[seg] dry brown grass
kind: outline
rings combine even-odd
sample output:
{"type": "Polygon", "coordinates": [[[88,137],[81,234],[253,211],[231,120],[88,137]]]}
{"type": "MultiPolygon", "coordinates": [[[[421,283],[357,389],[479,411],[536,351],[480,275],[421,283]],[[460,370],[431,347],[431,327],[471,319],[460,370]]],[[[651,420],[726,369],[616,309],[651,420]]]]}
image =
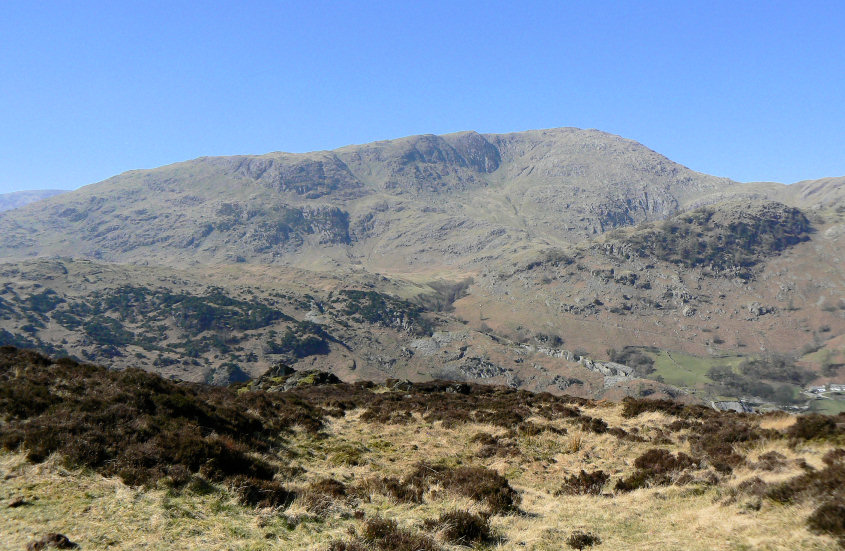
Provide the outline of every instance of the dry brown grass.
{"type": "Polygon", "coordinates": [[[785,430],[795,424],[796,418],[795,416],[786,414],[768,414],[760,420],[760,427],[766,429],[781,430],[785,430]]]}

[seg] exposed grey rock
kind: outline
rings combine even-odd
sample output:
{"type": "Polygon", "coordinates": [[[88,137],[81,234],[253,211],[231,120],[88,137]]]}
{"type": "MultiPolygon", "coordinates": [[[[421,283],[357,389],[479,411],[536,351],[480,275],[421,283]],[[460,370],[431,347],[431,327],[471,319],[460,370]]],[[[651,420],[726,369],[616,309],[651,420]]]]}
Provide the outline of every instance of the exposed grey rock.
{"type": "Polygon", "coordinates": [[[459,370],[466,375],[473,378],[484,379],[501,376],[507,374],[510,370],[497,365],[487,360],[477,357],[470,357],[464,359],[462,363],[458,366],[459,370]]]}
{"type": "Polygon", "coordinates": [[[438,341],[432,338],[421,338],[413,340],[409,343],[409,347],[426,356],[433,356],[439,351],[440,347],[438,341]]]}

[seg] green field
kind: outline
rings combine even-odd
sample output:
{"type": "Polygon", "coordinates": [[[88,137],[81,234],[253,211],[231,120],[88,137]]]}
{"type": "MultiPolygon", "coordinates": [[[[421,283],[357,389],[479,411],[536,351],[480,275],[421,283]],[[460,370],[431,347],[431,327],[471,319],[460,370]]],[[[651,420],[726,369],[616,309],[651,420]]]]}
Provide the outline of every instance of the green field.
{"type": "Polygon", "coordinates": [[[651,378],[661,377],[665,383],[675,386],[687,388],[697,387],[713,381],[706,374],[713,367],[719,365],[727,365],[735,369],[745,358],[741,356],[698,357],[682,353],[662,350],[649,353],[655,360],[654,366],[655,372],[651,374],[651,378]]]}
{"type": "Polygon", "coordinates": [[[810,403],[810,410],[814,412],[830,415],[836,415],[845,411],[845,399],[823,399],[821,400],[812,400],[810,403]]]}

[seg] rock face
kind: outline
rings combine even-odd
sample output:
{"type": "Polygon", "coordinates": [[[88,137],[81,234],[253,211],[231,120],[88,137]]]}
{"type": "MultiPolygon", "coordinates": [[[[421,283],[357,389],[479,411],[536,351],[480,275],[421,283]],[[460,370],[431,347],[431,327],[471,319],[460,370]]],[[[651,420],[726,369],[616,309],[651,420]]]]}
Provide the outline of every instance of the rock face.
{"type": "Polygon", "coordinates": [[[424,264],[474,265],[502,255],[504,249],[537,243],[572,242],[617,227],[662,218],[694,202],[737,192],[743,187],[728,180],[695,173],[630,140],[593,130],[563,128],[496,135],[465,132],[441,136],[425,135],[307,154],[272,153],[258,156],[201,158],[151,170],[131,171],[105,181],[0,216],[0,257],[71,256],[100,260],[185,266],[200,263],[274,263],[328,267],[350,263],[374,269],[412,267],[424,264]]]}

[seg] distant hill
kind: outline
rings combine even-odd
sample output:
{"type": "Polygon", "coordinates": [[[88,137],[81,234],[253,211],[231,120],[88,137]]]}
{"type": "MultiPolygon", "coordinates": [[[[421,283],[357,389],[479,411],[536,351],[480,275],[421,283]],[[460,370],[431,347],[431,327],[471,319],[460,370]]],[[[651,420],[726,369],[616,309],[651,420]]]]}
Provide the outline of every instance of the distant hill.
{"type": "Polygon", "coordinates": [[[0,194],[0,212],[18,208],[34,202],[68,192],[68,190],[27,190],[3,194],[0,194]]]}
{"type": "Polygon", "coordinates": [[[808,180],[799,182],[789,186],[797,200],[808,206],[821,206],[842,205],[845,198],[845,177],[837,177],[833,178],[826,178],[815,180],[808,180]]]}

